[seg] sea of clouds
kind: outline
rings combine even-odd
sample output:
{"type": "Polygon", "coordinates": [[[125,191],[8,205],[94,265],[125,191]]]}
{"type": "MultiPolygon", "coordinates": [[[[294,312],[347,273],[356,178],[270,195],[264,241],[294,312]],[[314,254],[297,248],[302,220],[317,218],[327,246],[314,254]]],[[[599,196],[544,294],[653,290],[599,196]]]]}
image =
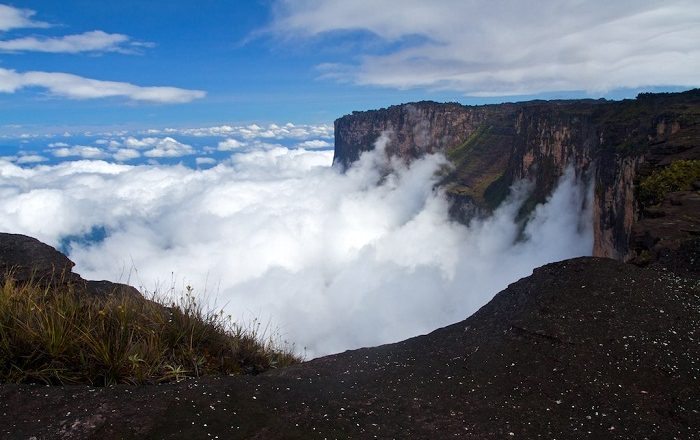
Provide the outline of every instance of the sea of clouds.
{"type": "Polygon", "coordinates": [[[274,147],[289,147],[311,149],[332,149],[333,127],[327,124],[297,125],[290,123],[282,125],[272,123],[265,125],[252,124],[242,125],[219,125],[206,127],[150,129],[135,131],[120,130],[114,131],[76,131],[59,134],[48,132],[43,134],[28,132],[27,127],[19,126],[0,126],[0,159],[21,165],[42,164],[54,164],[68,160],[103,160],[119,163],[138,164],[147,163],[156,165],[182,163],[197,167],[208,167],[229,156],[233,152],[267,149],[274,147]]]}
{"type": "Polygon", "coordinates": [[[466,318],[510,283],[531,273],[532,269],[548,262],[592,253],[590,190],[567,171],[547,203],[537,207],[523,232],[515,219],[531,185],[524,181],[514,186],[508,200],[490,217],[465,226],[449,220],[446,197],[435,188],[437,171],[447,163],[442,155],[431,155],[407,165],[384,155],[382,140],[345,173],[331,166],[333,151],[269,145],[239,151],[205,170],[183,165],[130,165],[102,160],[79,160],[31,167],[0,159],[0,230],[30,235],[55,246],[64,246],[83,277],[128,282],[142,289],[179,292],[189,284],[213,306],[247,322],[255,318],[278,329],[284,339],[295,342],[297,350],[311,357],[353,348],[402,340],[466,318]]]}

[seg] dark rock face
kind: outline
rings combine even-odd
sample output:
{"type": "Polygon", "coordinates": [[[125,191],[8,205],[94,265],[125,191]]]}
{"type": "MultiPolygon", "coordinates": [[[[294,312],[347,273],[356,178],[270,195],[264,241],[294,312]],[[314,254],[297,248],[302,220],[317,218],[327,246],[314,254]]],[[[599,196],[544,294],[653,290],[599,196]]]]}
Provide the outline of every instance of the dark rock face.
{"type": "Polygon", "coordinates": [[[544,266],[502,292],[469,319],[425,335],[394,344],[345,352],[257,376],[213,378],[161,386],[96,388],[81,386],[51,387],[0,385],[0,436],[4,438],[125,439],[253,438],[265,439],[352,438],[461,438],[470,439],[535,438],[700,438],[700,402],[697,391],[700,351],[697,341],[700,318],[700,287],[697,279],[682,278],[672,272],[650,270],[601,258],[580,258],[544,266]]]}
{"type": "Polygon", "coordinates": [[[18,234],[0,233],[0,283],[4,283],[4,277],[10,273],[15,281],[22,283],[32,280],[44,284],[69,284],[88,294],[102,296],[112,293],[116,293],[142,296],[133,286],[105,281],[89,281],[82,279],[79,275],[72,272],[73,262],[54,248],[34,238],[18,234]]]}
{"type": "Polygon", "coordinates": [[[43,280],[70,277],[74,263],[65,256],[52,247],[45,244],[34,238],[18,234],[0,233],[0,282],[8,271],[12,273],[14,279],[19,282],[25,282],[31,279],[43,280]]]}
{"type": "Polygon", "coordinates": [[[642,94],[635,100],[612,102],[603,100],[557,101],[542,101],[486,106],[468,106],[422,102],[395,106],[380,110],[354,113],[335,121],[335,163],[347,168],[364,151],[370,150],[381,133],[388,132],[390,140],[386,151],[410,160],[431,152],[444,152],[455,167],[441,182],[453,203],[453,215],[462,220],[491,210],[504,198],[510,185],[520,179],[532,179],[536,184],[529,206],[544,201],[568,166],[572,166],[579,175],[594,179],[595,190],[594,211],[594,255],[624,260],[635,256],[630,247],[633,224],[641,217],[633,191],[636,180],[654,169],[678,159],[700,159],[700,89],[674,94],[642,94]]]}
{"type": "Polygon", "coordinates": [[[644,211],[644,217],[633,225],[631,246],[636,255],[632,262],[639,265],[656,264],[679,271],[683,269],[686,274],[700,277],[700,260],[694,260],[693,256],[689,255],[685,258],[676,258],[679,252],[682,254],[700,243],[700,192],[680,191],[670,193],[660,205],[644,211]]]}
{"type": "Polygon", "coordinates": [[[375,142],[382,132],[387,132],[392,140],[387,150],[390,154],[408,158],[416,158],[428,153],[443,152],[449,148],[459,144],[485,122],[506,111],[496,106],[475,107],[470,109],[455,103],[441,104],[429,101],[423,101],[374,111],[356,112],[335,121],[335,149],[334,162],[346,167],[358,159],[362,152],[372,150],[375,142]]]}

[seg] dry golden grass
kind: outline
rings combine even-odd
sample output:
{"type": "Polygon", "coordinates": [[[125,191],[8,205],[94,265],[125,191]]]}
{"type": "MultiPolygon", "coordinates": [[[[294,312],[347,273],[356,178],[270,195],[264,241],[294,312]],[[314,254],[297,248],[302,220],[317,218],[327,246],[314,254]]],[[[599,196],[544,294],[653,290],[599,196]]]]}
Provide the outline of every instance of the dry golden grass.
{"type": "Polygon", "coordinates": [[[290,347],[283,347],[271,336],[260,331],[259,322],[243,328],[229,317],[204,308],[197,300],[189,286],[176,302],[155,298],[149,300],[133,295],[91,296],[72,287],[56,283],[59,287],[45,287],[46,283],[31,282],[17,285],[8,275],[0,291],[0,382],[26,383],[33,382],[52,384],[85,383],[104,385],[119,383],[159,383],[212,374],[229,375],[255,373],[300,362],[290,347]]]}

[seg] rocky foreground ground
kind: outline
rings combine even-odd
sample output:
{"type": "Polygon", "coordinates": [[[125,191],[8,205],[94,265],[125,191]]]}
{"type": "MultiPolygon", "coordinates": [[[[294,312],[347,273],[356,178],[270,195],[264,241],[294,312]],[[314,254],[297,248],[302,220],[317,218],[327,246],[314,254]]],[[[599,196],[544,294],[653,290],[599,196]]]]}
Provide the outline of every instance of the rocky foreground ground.
{"type": "Polygon", "coordinates": [[[79,386],[0,385],[0,439],[191,439],[458,438],[473,439],[496,438],[578,438],[683,439],[700,438],[700,283],[697,271],[700,254],[700,240],[686,242],[673,261],[685,262],[682,274],[660,264],[645,269],[607,259],[581,258],[547,265],[508,287],[469,319],[425,335],[394,344],[345,352],[255,376],[208,378],[164,385],[99,387],[79,386]]]}

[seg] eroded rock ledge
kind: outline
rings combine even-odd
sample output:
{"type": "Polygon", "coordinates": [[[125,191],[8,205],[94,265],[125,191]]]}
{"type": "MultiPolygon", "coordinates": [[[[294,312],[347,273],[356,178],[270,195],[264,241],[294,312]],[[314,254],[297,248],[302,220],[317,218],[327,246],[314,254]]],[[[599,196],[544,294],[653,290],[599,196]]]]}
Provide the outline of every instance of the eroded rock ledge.
{"type": "Polygon", "coordinates": [[[54,248],[34,238],[19,234],[0,233],[0,285],[4,283],[4,278],[9,272],[15,281],[22,283],[32,280],[41,284],[60,284],[71,285],[79,291],[92,295],[98,295],[103,296],[111,293],[135,295],[141,297],[140,292],[132,286],[103,280],[99,281],[84,280],[80,275],[73,273],[72,269],[75,265],[72,261],[54,248]]]}

